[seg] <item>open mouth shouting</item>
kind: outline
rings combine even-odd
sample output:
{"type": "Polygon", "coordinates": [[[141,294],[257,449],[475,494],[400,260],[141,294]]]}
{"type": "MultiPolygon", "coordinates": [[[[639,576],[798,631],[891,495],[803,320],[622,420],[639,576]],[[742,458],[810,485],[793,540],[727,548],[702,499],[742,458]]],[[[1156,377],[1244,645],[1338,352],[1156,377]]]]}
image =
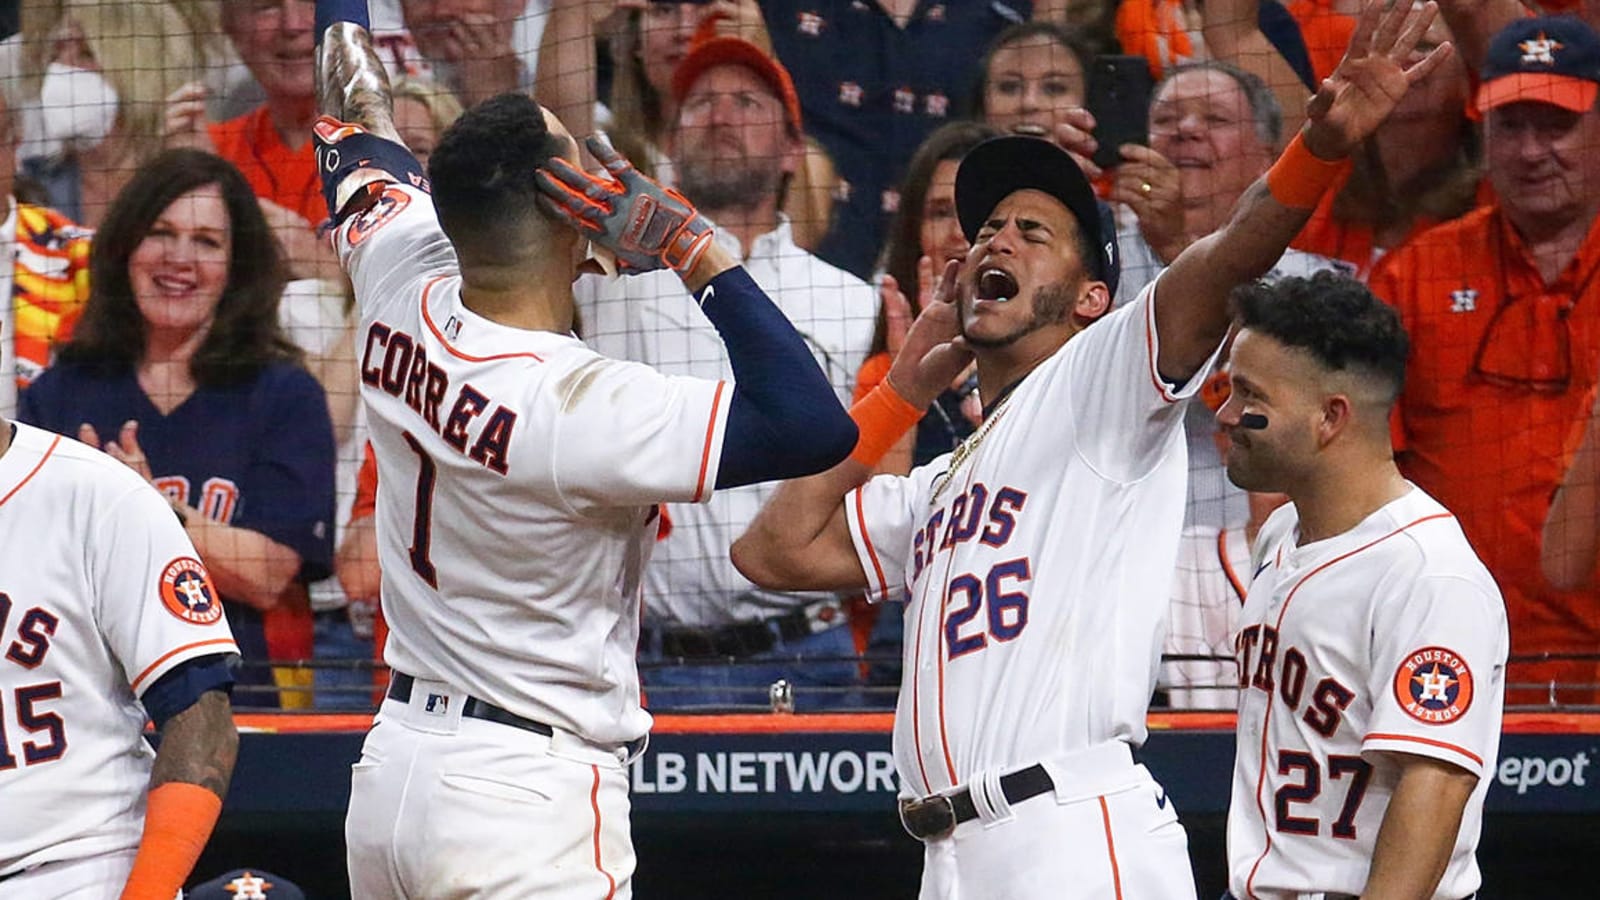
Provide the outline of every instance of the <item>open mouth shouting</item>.
{"type": "Polygon", "coordinates": [[[1006,302],[1015,298],[1019,290],[1015,276],[1003,268],[993,265],[986,265],[979,270],[975,283],[974,294],[975,299],[1002,302],[1006,302]]]}

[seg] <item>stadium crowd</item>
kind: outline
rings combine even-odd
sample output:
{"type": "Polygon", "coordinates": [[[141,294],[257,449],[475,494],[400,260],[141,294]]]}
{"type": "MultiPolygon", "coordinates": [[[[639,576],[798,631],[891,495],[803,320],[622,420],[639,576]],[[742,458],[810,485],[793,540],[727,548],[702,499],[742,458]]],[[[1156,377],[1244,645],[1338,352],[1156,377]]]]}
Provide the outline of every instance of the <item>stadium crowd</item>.
{"type": "MultiPolygon", "coordinates": [[[[1060,143],[1094,180],[1117,245],[1116,303],[1128,303],[1187,247],[1214,231],[1304,122],[1307,97],[1338,63],[1359,6],[1352,0],[709,0],[370,0],[373,31],[394,88],[396,126],[421,163],[461,110],[504,91],[529,90],[580,135],[600,128],[643,171],[678,189],[718,226],[718,238],[797,327],[843,404],[883,381],[906,330],[884,298],[927,303],[939,268],[967,254],[953,199],[956,163],[983,138],[1007,132],[1060,143]]],[[[105,448],[163,491],[214,575],[246,664],[235,706],[366,710],[386,680],[372,511],[377,468],[365,446],[352,297],[327,239],[311,135],[316,109],[312,0],[22,0],[19,30],[0,46],[0,187],[6,195],[11,302],[0,305],[0,414],[105,448]]],[[[1392,426],[1402,472],[1454,511],[1505,595],[1511,636],[1508,705],[1600,704],[1599,443],[1600,309],[1600,1],[1440,0],[1442,15],[1416,52],[1453,40],[1456,50],[1354,156],[1354,166],[1268,277],[1334,271],[1359,278],[1400,311],[1413,344],[1410,373],[1392,426]],[[1539,64],[1566,80],[1538,102],[1478,92],[1483,79],[1539,64]],[[1494,34],[1532,14],[1564,14],[1506,58],[1490,51],[1494,34]]],[[[770,484],[719,491],[708,504],[666,506],[644,588],[643,677],[651,709],[762,708],[781,679],[801,710],[888,707],[899,679],[899,608],[855,597],[758,589],[731,566],[727,552],[770,495],[770,484]]],[[[1248,494],[1228,482],[1213,414],[1230,390],[1221,374],[1188,413],[1189,503],[1157,696],[1172,708],[1231,708],[1238,695],[1233,643],[1255,531],[1281,497],[1248,494]]],[[[731,379],[727,351],[676,277],[582,275],[576,285],[580,336],[595,349],[676,374],[731,379]]],[[[983,420],[971,371],[954,380],[879,469],[903,473],[957,447],[983,420]]]]}

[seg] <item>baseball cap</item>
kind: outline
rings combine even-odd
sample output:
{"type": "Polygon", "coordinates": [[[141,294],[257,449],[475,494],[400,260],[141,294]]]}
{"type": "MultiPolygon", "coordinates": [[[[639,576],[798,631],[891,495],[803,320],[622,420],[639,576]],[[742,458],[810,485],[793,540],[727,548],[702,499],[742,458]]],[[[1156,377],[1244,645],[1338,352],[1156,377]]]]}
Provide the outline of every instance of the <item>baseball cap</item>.
{"type": "Polygon", "coordinates": [[[184,892],[185,900],[305,900],[305,894],[301,888],[289,880],[260,869],[235,869],[184,892]]]}
{"type": "Polygon", "coordinates": [[[1600,91],[1600,36],[1585,22],[1573,16],[1543,16],[1516,20],[1497,33],[1490,43],[1474,108],[1480,114],[1500,106],[1518,102],[1548,103],[1580,114],[1592,108],[1600,91]]]}
{"type": "Polygon", "coordinates": [[[955,181],[955,198],[959,223],[969,243],[974,241],[985,220],[1003,199],[1018,190],[1039,189],[1064,204],[1092,244],[1100,249],[1095,258],[1084,261],[1090,272],[1115,293],[1119,272],[1114,226],[1110,228],[1111,214],[1097,199],[1086,176],[1067,152],[1049,140],[1030,136],[1008,135],[988,139],[972,149],[960,162],[955,181]]]}
{"type": "Polygon", "coordinates": [[[798,95],[788,71],[759,46],[737,37],[713,35],[709,27],[713,20],[703,25],[688,53],[674,71],[671,85],[674,98],[681,103],[700,76],[709,68],[725,64],[740,65],[752,71],[770,86],[783,105],[789,124],[797,134],[802,130],[802,118],[798,95]]]}

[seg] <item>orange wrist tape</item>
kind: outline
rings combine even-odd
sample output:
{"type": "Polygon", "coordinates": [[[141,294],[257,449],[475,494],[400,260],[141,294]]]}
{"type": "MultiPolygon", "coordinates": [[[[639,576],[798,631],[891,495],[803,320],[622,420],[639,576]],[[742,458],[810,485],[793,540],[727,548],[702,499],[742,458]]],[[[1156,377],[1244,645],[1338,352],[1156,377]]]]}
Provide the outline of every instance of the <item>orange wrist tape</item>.
{"type": "Polygon", "coordinates": [[[1266,174],[1267,187],[1272,196],[1283,206],[1298,209],[1312,209],[1316,207],[1327,190],[1352,164],[1348,158],[1334,161],[1322,160],[1306,148],[1301,135],[1297,134],[1266,174]]]}
{"type": "Polygon", "coordinates": [[[172,900],[185,882],[201,854],[221,811],[222,800],[209,790],[194,784],[179,782],[169,782],[150,790],[143,833],[130,876],[121,894],[121,900],[172,900]]]}
{"type": "Polygon", "coordinates": [[[915,407],[899,394],[885,379],[851,407],[849,414],[857,424],[859,433],[858,442],[850,458],[869,467],[876,466],[900,438],[920,421],[926,411],[915,407]]]}

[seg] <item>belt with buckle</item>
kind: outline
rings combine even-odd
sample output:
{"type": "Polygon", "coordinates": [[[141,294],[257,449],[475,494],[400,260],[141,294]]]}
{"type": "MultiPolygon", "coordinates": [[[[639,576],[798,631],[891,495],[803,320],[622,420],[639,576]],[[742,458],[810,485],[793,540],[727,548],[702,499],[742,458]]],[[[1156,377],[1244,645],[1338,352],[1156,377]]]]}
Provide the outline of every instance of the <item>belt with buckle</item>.
{"type": "MultiPolygon", "coordinates": [[[[902,801],[899,810],[902,823],[906,831],[918,839],[928,840],[948,835],[961,823],[977,818],[978,814],[969,789],[965,788],[948,795],[937,794],[923,799],[902,801]]],[[[1016,804],[1054,789],[1054,783],[1043,766],[1037,764],[1002,776],[999,780],[1001,790],[1008,803],[1016,804]]]]}
{"type": "Polygon", "coordinates": [[[662,656],[695,659],[748,657],[772,650],[779,638],[788,643],[829,629],[847,621],[843,605],[836,599],[826,599],[768,619],[710,627],[659,627],[662,656]]]}

